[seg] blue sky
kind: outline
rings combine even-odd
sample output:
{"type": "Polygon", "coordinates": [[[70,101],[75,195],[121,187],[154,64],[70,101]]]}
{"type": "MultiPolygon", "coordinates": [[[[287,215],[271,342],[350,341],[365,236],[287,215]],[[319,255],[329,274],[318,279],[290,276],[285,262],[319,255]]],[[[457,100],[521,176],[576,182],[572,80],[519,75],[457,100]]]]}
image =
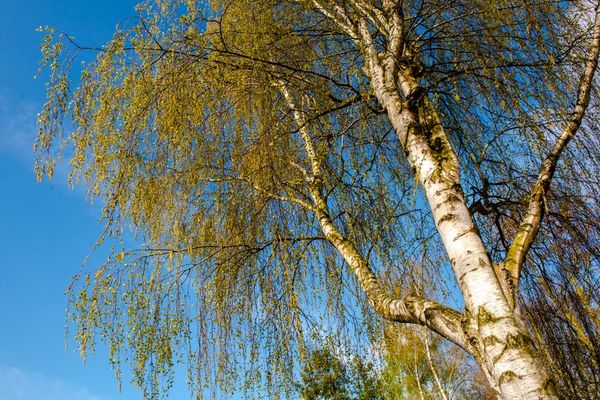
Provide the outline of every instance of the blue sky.
{"type": "MultiPolygon", "coordinates": [[[[98,45],[109,39],[118,21],[134,15],[135,1],[125,0],[66,1],[48,0],[33,0],[26,2],[14,0],[0,0],[0,116],[0,246],[2,253],[0,264],[0,400],[116,400],[140,398],[138,392],[125,382],[120,394],[102,348],[83,365],[75,345],[65,349],[64,322],[66,298],[62,295],[71,277],[78,269],[100,232],[98,207],[86,203],[83,191],[69,189],[61,172],[50,182],[37,183],[34,176],[32,147],[36,129],[35,118],[45,97],[43,80],[34,80],[39,58],[39,46],[42,36],[35,28],[42,25],[54,26],[57,30],[73,34],[82,43],[98,45]]],[[[182,391],[173,393],[173,398],[187,398],[182,391]]]]}

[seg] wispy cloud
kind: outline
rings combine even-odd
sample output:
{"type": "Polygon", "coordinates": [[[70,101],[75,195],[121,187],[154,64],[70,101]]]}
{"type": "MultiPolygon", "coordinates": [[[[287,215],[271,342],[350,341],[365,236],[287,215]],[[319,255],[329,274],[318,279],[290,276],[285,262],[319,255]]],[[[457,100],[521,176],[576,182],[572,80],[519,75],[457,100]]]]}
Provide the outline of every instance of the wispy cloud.
{"type": "Polygon", "coordinates": [[[93,394],[87,389],[60,379],[49,377],[38,373],[26,371],[15,367],[0,366],[0,400],[109,400],[108,398],[93,394]]]}
{"type": "Polygon", "coordinates": [[[30,101],[15,101],[6,96],[0,95],[0,152],[8,153],[19,158],[29,161],[33,159],[33,152],[32,148],[36,135],[36,116],[40,105],[30,101]]]}
{"type": "MultiPolygon", "coordinates": [[[[24,100],[16,100],[0,90],[0,157],[7,155],[18,162],[23,166],[31,171],[33,180],[33,170],[35,155],[33,148],[37,133],[37,115],[41,106],[36,102],[24,100]]],[[[52,181],[59,186],[70,191],[71,187],[68,184],[69,165],[68,161],[62,160],[55,167],[52,181]]],[[[76,193],[85,197],[87,192],[84,186],[80,184],[75,186],[76,193]]]]}

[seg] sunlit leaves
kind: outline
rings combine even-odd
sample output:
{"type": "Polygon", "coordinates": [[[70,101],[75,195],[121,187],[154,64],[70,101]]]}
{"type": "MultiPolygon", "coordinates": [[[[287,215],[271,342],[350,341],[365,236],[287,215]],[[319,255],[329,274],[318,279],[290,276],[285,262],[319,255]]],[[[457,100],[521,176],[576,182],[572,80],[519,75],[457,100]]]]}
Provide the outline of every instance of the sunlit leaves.
{"type": "MultiPolygon", "coordinates": [[[[85,49],[49,29],[42,45],[42,65],[49,69],[48,100],[39,116],[37,174],[51,176],[57,159],[69,160],[71,182],[86,182],[90,198],[102,200],[106,232],[126,248],[115,249],[103,267],[80,278],[72,293],[72,315],[83,356],[99,337],[109,344],[111,361],[119,372],[122,359],[129,363],[136,382],[151,399],[159,396],[161,384],[171,385],[173,365],[180,359],[188,361],[190,381],[200,395],[206,386],[230,390],[241,379],[249,392],[262,385],[275,393],[290,390],[297,361],[302,353],[307,330],[319,325],[335,331],[351,328],[355,336],[378,328],[364,323],[374,316],[336,252],[324,242],[315,217],[305,205],[311,202],[306,172],[311,166],[293,114],[296,110],[304,115],[324,174],[324,192],[333,218],[343,234],[353,239],[387,287],[418,290],[427,285],[442,298],[449,265],[436,237],[433,222],[387,118],[373,98],[361,53],[352,40],[306,2],[232,0],[211,2],[158,0],[138,5],[137,17],[120,25],[111,41],[97,50],[96,62],[85,65],[73,86],[68,71],[77,54],[85,49]],[[283,99],[274,82],[283,82],[299,104],[293,111],[283,99]]],[[[476,218],[494,256],[503,255],[505,236],[512,236],[532,174],[572,103],[573,71],[582,52],[583,26],[573,26],[569,5],[542,1],[404,2],[406,47],[398,62],[416,76],[440,118],[460,161],[467,200],[487,211],[476,218]]],[[[583,198],[597,182],[597,143],[591,124],[565,163],[583,179],[561,176],[559,183],[583,198]]],[[[385,33],[371,27],[379,52],[386,52],[385,33]]],[[[352,16],[350,2],[340,2],[352,16]]]]}

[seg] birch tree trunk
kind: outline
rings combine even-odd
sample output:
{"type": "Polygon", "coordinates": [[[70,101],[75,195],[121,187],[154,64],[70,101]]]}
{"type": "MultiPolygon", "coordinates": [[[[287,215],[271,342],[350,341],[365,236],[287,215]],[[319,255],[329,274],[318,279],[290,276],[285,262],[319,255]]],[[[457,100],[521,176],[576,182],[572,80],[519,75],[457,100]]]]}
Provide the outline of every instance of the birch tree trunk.
{"type": "MultiPolygon", "coordinates": [[[[493,263],[468,210],[461,186],[458,160],[436,111],[413,75],[410,57],[405,57],[402,6],[392,0],[384,1],[382,11],[364,2],[358,1],[353,2],[361,17],[354,19],[341,7],[328,8],[324,2],[313,0],[314,4],[350,36],[354,38],[364,57],[366,71],[374,94],[387,115],[405,152],[411,167],[424,191],[438,230],[451,263],[465,302],[465,311],[462,316],[461,331],[453,336],[463,341],[453,340],[474,355],[492,386],[502,398],[513,400],[558,399],[554,384],[543,364],[541,356],[534,347],[530,336],[521,323],[515,306],[513,285],[518,285],[518,279],[513,279],[510,272],[493,263]],[[386,36],[386,51],[380,53],[371,34],[370,23],[386,36]]],[[[318,201],[318,194],[313,196],[318,209],[324,210],[319,217],[324,233],[346,259],[356,274],[376,310],[381,303],[373,300],[382,297],[368,295],[381,290],[368,290],[376,280],[370,273],[365,280],[364,268],[354,266],[365,263],[357,256],[347,256],[348,252],[356,253],[354,246],[344,246],[342,238],[334,239],[330,232],[335,232],[325,210],[327,205],[318,201]]]]}
{"type": "Polygon", "coordinates": [[[478,361],[493,388],[505,399],[531,400],[536,399],[557,399],[557,394],[553,383],[545,369],[540,355],[533,346],[530,336],[519,321],[509,301],[508,281],[500,278],[502,273],[492,262],[473,221],[462,192],[458,161],[438,116],[424,92],[410,73],[410,68],[399,70],[393,51],[388,55],[378,54],[364,19],[359,26],[358,34],[362,43],[371,85],[377,99],[386,112],[415,174],[425,193],[437,227],[464,297],[465,309],[462,326],[466,340],[465,347],[478,361]]]}
{"type": "Polygon", "coordinates": [[[315,213],[325,236],[344,258],[355,274],[370,303],[379,314],[392,321],[417,323],[424,325],[461,346],[471,353],[479,363],[493,388],[506,400],[558,399],[555,388],[528,333],[521,325],[509,300],[508,287],[498,279],[498,272],[490,258],[468,210],[461,188],[458,162],[436,113],[426,97],[414,97],[420,90],[411,76],[398,74],[402,83],[397,86],[390,72],[374,51],[367,52],[368,70],[375,95],[387,114],[406,153],[410,164],[424,190],[439,232],[451,262],[465,301],[465,311],[460,318],[453,311],[435,303],[419,298],[393,299],[386,294],[355,244],[339,232],[330,216],[326,200],[321,193],[323,183],[319,161],[307,128],[308,124],[282,81],[276,84],[294,112],[311,164],[311,194],[315,205],[310,207],[315,213]],[[404,92],[397,91],[396,87],[401,87],[404,92]]]}
{"type": "MultiPolygon", "coordinates": [[[[406,154],[411,167],[424,191],[465,301],[465,311],[462,322],[463,333],[466,340],[462,345],[476,358],[494,389],[505,399],[557,399],[556,389],[528,333],[519,319],[515,298],[518,286],[518,272],[525,258],[522,254],[517,266],[509,265],[507,269],[493,263],[468,210],[461,186],[458,161],[436,111],[413,75],[411,61],[405,57],[402,10],[394,1],[383,1],[384,13],[376,15],[387,34],[387,52],[378,52],[369,27],[369,19],[373,24],[374,19],[367,13],[355,23],[339,8],[329,15],[356,40],[362,51],[373,92],[386,113],[406,154]]],[[[559,155],[579,126],[588,102],[591,83],[597,65],[600,30],[597,4],[592,44],[578,91],[578,99],[572,120],[556,146],[558,150],[553,149],[550,159],[542,166],[540,190],[535,190],[532,199],[535,224],[525,220],[527,231],[533,232],[527,238],[526,245],[517,244],[524,254],[535,236],[544,210],[540,199],[548,186],[559,155]]]]}
{"type": "Polygon", "coordinates": [[[375,78],[378,72],[377,65],[372,63],[373,88],[379,101],[386,111],[399,139],[404,145],[410,163],[424,190],[439,232],[451,262],[465,301],[465,318],[463,325],[469,349],[479,362],[493,387],[506,399],[557,399],[553,386],[529,335],[519,324],[468,210],[461,189],[457,161],[436,115],[426,98],[420,99],[418,106],[403,102],[397,92],[388,87],[382,77],[375,78]],[[424,126],[430,126],[430,131],[425,130],[424,126]]]}

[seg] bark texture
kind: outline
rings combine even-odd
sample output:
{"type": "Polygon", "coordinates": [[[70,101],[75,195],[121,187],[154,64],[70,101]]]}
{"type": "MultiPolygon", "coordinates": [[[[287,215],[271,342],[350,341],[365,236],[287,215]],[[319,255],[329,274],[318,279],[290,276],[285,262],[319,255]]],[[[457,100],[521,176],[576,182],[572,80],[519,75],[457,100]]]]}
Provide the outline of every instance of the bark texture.
{"type": "MultiPolygon", "coordinates": [[[[505,399],[551,399],[556,398],[552,383],[549,378],[527,332],[519,325],[476,228],[463,198],[456,159],[437,117],[427,99],[420,99],[416,105],[402,100],[398,94],[384,84],[373,87],[378,99],[386,111],[399,139],[405,146],[409,161],[425,192],[439,232],[446,249],[465,300],[464,333],[467,338],[469,350],[481,364],[490,382],[505,399]]],[[[376,74],[379,70],[374,66],[371,73],[376,74]]],[[[416,88],[403,95],[407,98],[416,88]]],[[[381,79],[372,79],[373,82],[386,82],[381,79]]]]}
{"type": "MultiPolygon", "coordinates": [[[[335,246],[353,271],[375,310],[383,317],[392,321],[421,323],[468,350],[479,363],[492,386],[501,398],[509,400],[558,399],[556,389],[529,334],[520,320],[517,307],[519,276],[525,257],[538,232],[544,212],[543,201],[561,154],[580,126],[586,110],[600,49],[600,17],[597,5],[592,43],[578,89],[576,106],[567,125],[541,166],[537,182],[532,190],[528,211],[504,262],[496,264],[492,261],[469,211],[462,191],[458,160],[437,112],[413,73],[419,61],[413,59],[409,44],[404,42],[402,3],[391,0],[383,1],[381,10],[367,1],[351,1],[353,12],[332,2],[311,0],[319,11],[352,38],[361,51],[373,93],[386,113],[428,201],[434,219],[464,298],[465,310],[462,314],[421,298],[392,299],[382,289],[378,280],[354,243],[341,235],[329,215],[326,200],[322,195],[322,182],[319,162],[315,157],[306,122],[297,110],[295,116],[312,163],[311,194],[314,201],[314,209],[325,237],[335,246]],[[377,42],[372,36],[373,28],[385,37],[386,51],[379,51],[377,42]]],[[[283,92],[291,108],[298,110],[288,93],[283,92]]]]}
{"type": "Polygon", "coordinates": [[[393,66],[401,64],[401,54],[381,56],[377,53],[365,22],[359,32],[374,92],[380,104],[384,108],[413,169],[425,193],[438,229],[464,297],[466,310],[463,317],[463,330],[469,350],[479,362],[493,387],[506,399],[557,399],[553,385],[528,334],[519,324],[494,267],[471,216],[462,193],[458,162],[438,116],[427,97],[410,74],[410,68],[401,69],[393,66]]]}

